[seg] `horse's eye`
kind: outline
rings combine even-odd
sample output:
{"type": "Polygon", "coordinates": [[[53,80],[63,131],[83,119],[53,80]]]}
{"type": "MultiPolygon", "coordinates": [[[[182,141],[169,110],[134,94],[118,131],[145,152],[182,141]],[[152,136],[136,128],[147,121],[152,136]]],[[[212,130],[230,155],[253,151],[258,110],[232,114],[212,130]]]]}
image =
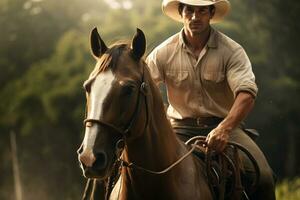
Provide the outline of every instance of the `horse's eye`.
{"type": "Polygon", "coordinates": [[[128,96],[132,94],[136,88],[134,85],[130,84],[126,85],[124,85],[122,89],[122,94],[128,96]]]}

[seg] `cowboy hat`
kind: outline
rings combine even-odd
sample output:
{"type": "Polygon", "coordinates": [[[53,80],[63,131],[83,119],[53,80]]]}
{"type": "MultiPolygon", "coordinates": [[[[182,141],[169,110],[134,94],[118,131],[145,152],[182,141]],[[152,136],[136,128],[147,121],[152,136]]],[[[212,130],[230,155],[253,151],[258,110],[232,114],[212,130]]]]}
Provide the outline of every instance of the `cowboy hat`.
{"type": "Polygon", "coordinates": [[[181,3],[194,6],[207,6],[214,5],[215,9],[215,13],[213,17],[210,21],[210,23],[216,23],[222,21],[222,20],[228,13],[230,9],[230,2],[227,0],[163,0],[162,5],[162,9],[165,14],[174,20],[181,22],[182,22],[182,18],[179,12],[178,11],[178,7],[180,3],[181,3]]]}

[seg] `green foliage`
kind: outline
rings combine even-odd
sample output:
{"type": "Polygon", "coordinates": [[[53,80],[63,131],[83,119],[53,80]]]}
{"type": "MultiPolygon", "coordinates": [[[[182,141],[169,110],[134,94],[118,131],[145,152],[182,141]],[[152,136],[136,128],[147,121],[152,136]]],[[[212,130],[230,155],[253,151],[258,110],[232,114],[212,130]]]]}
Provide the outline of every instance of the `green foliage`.
{"type": "MultiPolygon", "coordinates": [[[[20,161],[22,163],[22,169],[26,172],[23,177],[23,182],[32,182],[33,185],[29,184],[25,186],[26,191],[32,190],[37,182],[44,189],[46,193],[52,193],[51,188],[47,185],[55,185],[56,179],[49,179],[47,182],[43,183],[44,176],[55,174],[64,174],[65,179],[64,184],[71,185],[74,180],[77,182],[81,176],[73,177],[73,174],[78,173],[76,158],[76,149],[79,144],[79,133],[82,127],[81,122],[84,112],[84,93],[82,89],[82,84],[87,75],[91,61],[86,40],[78,31],[70,31],[65,33],[58,43],[54,53],[50,58],[39,62],[33,65],[22,77],[9,87],[9,91],[20,91],[14,94],[14,98],[10,100],[6,115],[8,119],[12,119],[10,126],[19,133],[21,141],[20,144],[22,151],[20,161]],[[46,163],[48,171],[45,175],[42,170],[36,169],[41,163],[46,163]],[[35,173],[44,174],[43,176],[38,176],[32,177],[35,173]],[[61,151],[60,146],[65,148],[61,151]]],[[[56,188],[55,194],[59,194],[64,193],[63,188],[56,188]]],[[[70,195],[78,195],[76,190],[72,191],[76,194],[65,194],[66,198],[70,195]]],[[[79,186],[75,184],[75,188],[79,186]]]]}
{"type": "Polygon", "coordinates": [[[289,180],[287,179],[282,181],[277,185],[276,190],[276,198],[279,200],[296,200],[300,199],[300,178],[295,178],[291,180],[289,180]]]}

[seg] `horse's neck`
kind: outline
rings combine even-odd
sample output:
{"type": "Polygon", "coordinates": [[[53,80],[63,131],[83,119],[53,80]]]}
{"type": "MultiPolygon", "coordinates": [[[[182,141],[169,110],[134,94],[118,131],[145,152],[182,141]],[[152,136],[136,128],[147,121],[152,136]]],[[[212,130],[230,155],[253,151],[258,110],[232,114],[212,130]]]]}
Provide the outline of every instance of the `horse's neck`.
{"type": "Polygon", "coordinates": [[[181,153],[183,147],[178,140],[170,127],[164,119],[159,120],[159,125],[155,123],[150,123],[145,132],[142,136],[138,138],[131,144],[128,145],[127,152],[126,156],[128,160],[142,166],[144,166],[153,170],[160,170],[168,165],[176,159],[181,153]]]}
{"type": "MultiPolygon", "coordinates": [[[[179,157],[183,155],[186,149],[177,139],[175,135],[170,128],[164,128],[169,126],[162,123],[168,123],[167,121],[163,122],[161,118],[160,125],[154,123],[150,123],[145,134],[134,142],[134,144],[128,145],[125,156],[128,161],[149,170],[156,171],[162,171],[176,161],[179,157]]],[[[122,184],[124,199],[145,199],[145,197],[150,198],[156,193],[160,192],[164,193],[168,193],[167,189],[172,182],[177,173],[178,169],[177,166],[175,171],[175,168],[163,175],[156,175],[137,169],[123,169],[123,182],[122,184]]]]}
{"type": "MultiPolygon", "coordinates": [[[[123,168],[122,174],[122,178],[120,182],[121,187],[120,200],[136,200],[141,199],[148,200],[152,199],[161,200],[170,199],[174,200],[191,199],[199,200],[201,199],[212,200],[211,194],[204,175],[202,166],[195,160],[193,156],[189,156],[169,171],[164,174],[156,175],[137,169],[123,168]]],[[[175,135],[172,131],[160,132],[161,130],[149,127],[149,135],[144,135],[150,137],[145,141],[138,142],[137,146],[132,149],[129,148],[127,154],[127,159],[144,168],[156,171],[161,171],[182,157],[188,151],[185,145],[178,141],[175,135]]]]}
{"type": "MultiPolygon", "coordinates": [[[[137,169],[123,168],[121,177],[113,192],[114,199],[123,200],[133,200],[142,199],[146,200],[151,199],[163,200],[168,199],[176,200],[189,199],[204,199],[211,200],[211,195],[203,174],[201,172],[199,163],[194,160],[193,156],[189,156],[166,173],[161,175],[156,175],[137,169]]],[[[127,145],[123,158],[128,161],[147,169],[154,171],[160,171],[168,167],[183,156],[188,150],[184,144],[178,140],[169,123],[166,117],[161,99],[154,97],[155,107],[151,112],[152,113],[149,117],[149,123],[146,129],[142,135],[127,145]]]]}
{"type": "MultiPolygon", "coordinates": [[[[151,111],[152,115],[149,116],[150,118],[148,126],[143,135],[126,145],[128,146],[123,157],[128,161],[147,169],[154,171],[161,171],[168,167],[176,161],[187,152],[187,148],[177,139],[176,135],[173,131],[169,122],[166,117],[162,102],[158,101],[155,105],[155,110],[151,111]]],[[[141,199],[140,195],[153,196],[155,192],[161,192],[170,195],[170,191],[174,190],[179,184],[174,183],[179,180],[175,178],[179,175],[184,179],[183,175],[185,170],[185,166],[193,167],[193,162],[191,157],[190,157],[165,174],[161,175],[155,175],[136,169],[123,169],[123,175],[122,191],[127,198],[123,199],[141,199]],[[187,160],[189,160],[187,165],[187,160]]]]}
{"type": "Polygon", "coordinates": [[[166,167],[181,155],[186,148],[180,143],[172,129],[172,128],[166,116],[162,99],[158,90],[155,86],[150,83],[149,87],[151,88],[151,94],[148,98],[147,106],[149,106],[148,117],[149,123],[143,134],[128,145],[127,154],[128,160],[142,166],[145,166],[146,168],[158,171],[166,167]]]}

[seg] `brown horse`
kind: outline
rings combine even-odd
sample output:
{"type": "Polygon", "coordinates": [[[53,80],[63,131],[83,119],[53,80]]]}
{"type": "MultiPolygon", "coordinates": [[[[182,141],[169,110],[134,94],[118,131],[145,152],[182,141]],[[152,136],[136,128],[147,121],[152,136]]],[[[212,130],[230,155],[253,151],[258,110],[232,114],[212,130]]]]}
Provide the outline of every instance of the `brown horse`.
{"type": "Polygon", "coordinates": [[[158,88],[152,80],[142,57],[145,51],[146,44],[145,37],[142,31],[138,29],[130,44],[116,44],[108,48],[99,35],[96,28],[91,32],[91,45],[93,54],[97,60],[97,65],[84,85],[87,96],[87,114],[85,135],[82,146],[79,150],[79,158],[84,175],[89,178],[107,179],[114,169],[120,155],[123,163],[119,180],[112,192],[110,199],[131,200],[167,200],[207,200],[214,199],[208,184],[204,167],[204,162],[190,154],[191,149],[177,138],[166,116],[162,99],[158,88]]]}

